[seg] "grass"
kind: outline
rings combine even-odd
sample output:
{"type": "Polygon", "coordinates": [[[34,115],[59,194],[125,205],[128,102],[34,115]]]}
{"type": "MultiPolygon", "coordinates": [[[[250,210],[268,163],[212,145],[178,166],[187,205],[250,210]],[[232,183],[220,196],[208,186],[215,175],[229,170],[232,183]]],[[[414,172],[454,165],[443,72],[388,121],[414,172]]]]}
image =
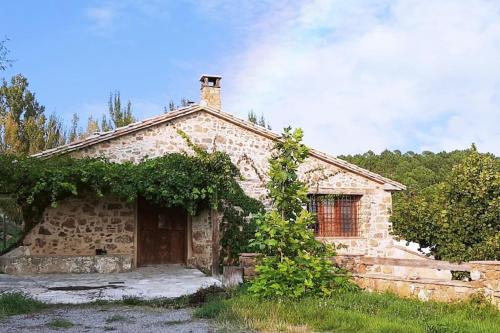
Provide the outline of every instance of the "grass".
{"type": "Polygon", "coordinates": [[[46,306],[45,304],[25,295],[25,294],[17,292],[8,292],[0,294],[0,319],[4,318],[4,317],[13,315],[24,314],[33,312],[38,311],[45,308],[46,306]]]}
{"type": "Polygon", "coordinates": [[[50,322],[46,325],[54,329],[68,329],[73,327],[74,325],[72,322],[65,319],[55,319],[50,322]]]}
{"type": "Polygon", "coordinates": [[[234,331],[238,328],[266,332],[325,332],[394,333],[398,332],[411,333],[449,333],[500,332],[500,312],[492,306],[479,302],[467,302],[452,304],[433,302],[424,303],[414,299],[403,299],[391,294],[380,294],[363,292],[347,293],[340,293],[328,299],[308,298],[298,301],[259,300],[243,292],[230,299],[214,299],[195,311],[195,316],[201,318],[213,318],[223,327],[227,327],[234,331]]]}
{"type": "Polygon", "coordinates": [[[122,315],[116,314],[106,319],[106,323],[111,323],[116,322],[127,321],[128,319],[128,318],[122,315]]]}
{"type": "Polygon", "coordinates": [[[224,297],[227,293],[223,288],[215,286],[211,286],[209,287],[200,289],[193,294],[188,295],[175,298],[160,298],[149,300],[144,300],[137,297],[125,297],[120,301],[97,301],[91,304],[100,305],[116,305],[139,306],[147,306],[157,308],[175,308],[175,309],[198,306],[218,297],[224,297]]]}

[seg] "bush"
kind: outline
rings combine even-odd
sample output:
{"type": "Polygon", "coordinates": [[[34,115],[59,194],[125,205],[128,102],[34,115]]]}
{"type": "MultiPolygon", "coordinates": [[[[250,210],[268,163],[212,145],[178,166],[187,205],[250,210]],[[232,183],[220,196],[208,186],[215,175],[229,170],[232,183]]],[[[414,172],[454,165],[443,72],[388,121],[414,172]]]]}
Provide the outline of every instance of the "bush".
{"type": "Polygon", "coordinates": [[[349,282],[346,277],[337,275],[342,272],[331,264],[331,257],[335,255],[333,246],[317,241],[310,226],[314,224],[314,216],[303,208],[307,202],[307,190],[304,184],[298,180],[297,171],[299,166],[308,155],[308,149],[301,142],[303,134],[301,130],[296,130],[292,133],[290,128],[286,128],[281,141],[277,142],[270,164],[268,191],[273,204],[272,210],[256,218],[256,228],[255,239],[250,243],[256,250],[264,255],[256,267],[257,276],[252,281],[248,291],[263,298],[284,297],[298,298],[308,295],[317,295],[328,296],[336,289],[340,288],[349,289],[355,289],[354,285],[349,282]]]}

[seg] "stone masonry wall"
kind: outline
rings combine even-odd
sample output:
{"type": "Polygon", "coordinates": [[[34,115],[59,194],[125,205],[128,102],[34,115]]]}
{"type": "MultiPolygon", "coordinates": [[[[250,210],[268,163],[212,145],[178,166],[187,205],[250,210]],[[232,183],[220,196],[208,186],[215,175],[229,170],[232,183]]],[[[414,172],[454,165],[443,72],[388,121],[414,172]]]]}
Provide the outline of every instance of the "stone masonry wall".
{"type": "Polygon", "coordinates": [[[191,218],[191,227],[192,231],[191,244],[191,258],[188,258],[188,264],[202,269],[206,271],[210,269],[212,262],[212,231],[208,209],[191,218]]]}
{"type": "MultiPolygon", "coordinates": [[[[159,125],[85,148],[73,153],[74,157],[85,156],[95,157],[102,156],[116,162],[138,162],[146,158],[161,156],[167,153],[184,151],[192,152],[176,131],[180,129],[187,133],[193,142],[209,150],[216,149],[228,153],[232,160],[240,169],[244,178],[240,183],[248,195],[266,202],[266,189],[268,162],[274,144],[273,140],[205,112],[197,112],[159,125]]],[[[393,241],[389,233],[389,219],[391,212],[391,193],[383,189],[383,185],[311,156],[301,167],[299,171],[302,180],[308,184],[311,193],[328,194],[351,194],[362,195],[360,210],[360,237],[344,238],[323,238],[324,241],[346,244],[347,248],[338,251],[344,253],[377,256],[390,256],[393,241]]],[[[211,229],[207,220],[201,219],[207,231],[211,229]]],[[[209,242],[207,237],[204,243],[207,247],[209,242]]]]}
{"type": "MultiPolygon", "coordinates": [[[[428,259],[423,261],[416,259],[410,260],[404,259],[382,258],[386,261],[392,262],[388,271],[373,270],[373,261],[381,260],[381,258],[374,257],[339,255],[331,259],[337,266],[342,267],[351,272],[353,282],[363,289],[370,291],[385,292],[389,291],[403,297],[413,297],[425,301],[429,300],[447,302],[466,300],[474,295],[481,294],[493,304],[500,308],[500,261],[477,261],[459,264],[451,264],[447,262],[428,259]],[[451,279],[451,274],[442,274],[443,271],[451,272],[446,267],[470,272],[471,281],[457,281],[451,279]],[[415,275],[409,274],[399,276],[393,273],[396,266],[408,272],[419,273],[415,275]]],[[[244,280],[252,280],[256,274],[255,268],[260,255],[253,253],[242,253],[240,257],[240,267],[244,280]]]]}
{"type": "Polygon", "coordinates": [[[108,255],[129,255],[134,256],[135,252],[134,238],[135,224],[134,204],[123,202],[117,199],[110,198],[88,199],[69,198],[60,202],[57,207],[47,209],[43,216],[43,222],[36,226],[27,236],[22,244],[27,247],[32,256],[92,256],[96,254],[96,249],[105,249],[108,255]]]}

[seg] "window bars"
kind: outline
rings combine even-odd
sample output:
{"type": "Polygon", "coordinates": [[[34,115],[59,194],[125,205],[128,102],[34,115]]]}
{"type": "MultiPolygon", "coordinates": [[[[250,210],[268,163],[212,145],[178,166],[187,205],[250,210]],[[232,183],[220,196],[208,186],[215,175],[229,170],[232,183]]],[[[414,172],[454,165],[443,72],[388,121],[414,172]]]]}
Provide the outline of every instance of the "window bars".
{"type": "Polygon", "coordinates": [[[359,236],[359,231],[360,195],[310,195],[309,198],[308,210],[316,215],[316,223],[314,229],[317,236],[324,237],[355,237],[359,236]]]}

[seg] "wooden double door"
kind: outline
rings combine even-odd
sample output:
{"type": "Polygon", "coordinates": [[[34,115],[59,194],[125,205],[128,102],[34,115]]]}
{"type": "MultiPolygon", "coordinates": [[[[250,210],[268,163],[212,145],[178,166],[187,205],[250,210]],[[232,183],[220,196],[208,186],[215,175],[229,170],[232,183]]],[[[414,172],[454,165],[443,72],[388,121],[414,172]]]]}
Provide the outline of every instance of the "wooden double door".
{"type": "Polygon", "coordinates": [[[182,264],[186,263],[187,251],[187,215],[184,209],[174,207],[170,208],[163,208],[150,204],[143,199],[138,199],[138,231],[137,235],[138,241],[138,253],[137,257],[138,261],[137,265],[142,266],[168,264],[182,264]]]}

